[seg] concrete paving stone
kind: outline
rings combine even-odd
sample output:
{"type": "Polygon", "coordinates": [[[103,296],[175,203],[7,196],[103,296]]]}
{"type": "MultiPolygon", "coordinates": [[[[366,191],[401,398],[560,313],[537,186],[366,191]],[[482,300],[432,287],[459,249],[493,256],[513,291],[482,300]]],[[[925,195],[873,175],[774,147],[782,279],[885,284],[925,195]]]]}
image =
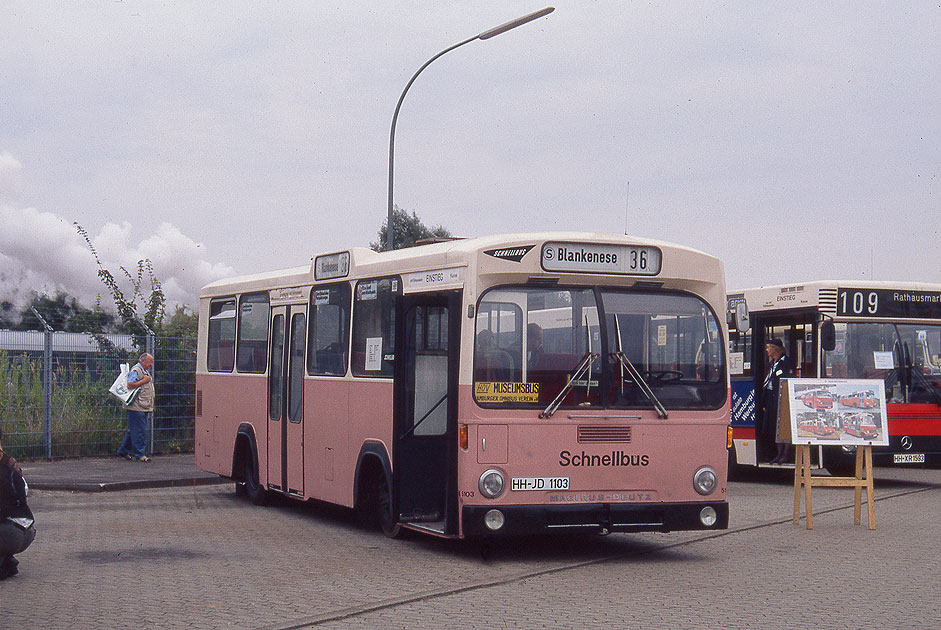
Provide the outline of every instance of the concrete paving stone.
{"type": "Polygon", "coordinates": [[[33,489],[91,492],[110,491],[164,487],[207,485],[227,482],[217,475],[197,469],[193,454],[155,455],[148,463],[129,461],[119,456],[21,462],[24,476],[33,489]]]}
{"type": "Polygon", "coordinates": [[[99,493],[36,491],[30,496],[39,532],[35,544],[21,556],[21,574],[0,584],[0,627],[85,628],[161,627],[172,628],[289,628],[520,628],[701,627],[758,628],[818,626],[849,628],[874,626],[924,628],[941,626],[935,599],[941,580],[935,568],[941,521],[941,472],[905,469],[881,481],[877,470],[876,531],[852,525],[852,489],[814,488],[815,530],[790,524],[793,490],[787,478],[735,481],[729,487],[734,529],[717,535],[689,532],[592,537],[536,538],[495,545],[484,560],[477,545],[419,537],[397,542],[356,528],[350,512],[317,504],[283,504],[261,509],[235,497],[231,485],[144,489],[99,493]]]}

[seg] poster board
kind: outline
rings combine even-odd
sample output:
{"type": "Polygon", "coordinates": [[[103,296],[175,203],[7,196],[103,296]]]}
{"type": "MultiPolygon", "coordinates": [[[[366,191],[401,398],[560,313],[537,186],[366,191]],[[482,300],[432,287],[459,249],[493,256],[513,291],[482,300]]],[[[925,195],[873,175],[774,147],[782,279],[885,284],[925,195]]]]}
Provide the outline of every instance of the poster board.
{"type": "Polygon", "coordinates": [[[779,439],[795,444],[812,445],[888,445],[887,417],[884,381],[865,379],[803,379],[789,378],[781,380],[781,394],[779,398],[779,439]]]}

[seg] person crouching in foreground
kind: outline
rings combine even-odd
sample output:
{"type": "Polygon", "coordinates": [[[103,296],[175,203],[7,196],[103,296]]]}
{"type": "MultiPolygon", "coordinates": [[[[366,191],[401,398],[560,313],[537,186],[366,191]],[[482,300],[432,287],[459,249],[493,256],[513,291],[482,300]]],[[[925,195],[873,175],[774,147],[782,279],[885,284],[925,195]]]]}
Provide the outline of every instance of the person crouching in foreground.
{"type": "Polygon", "coordinates": [[[13,556],[26,550],[34,540],[36,534],[33,515],[27,504],[26,498],[28,490],[20,468],[16,461],[3,452],[2,439],[2,429],[0,429],[0,581],[18,573],[18,562],[13,556]]]}

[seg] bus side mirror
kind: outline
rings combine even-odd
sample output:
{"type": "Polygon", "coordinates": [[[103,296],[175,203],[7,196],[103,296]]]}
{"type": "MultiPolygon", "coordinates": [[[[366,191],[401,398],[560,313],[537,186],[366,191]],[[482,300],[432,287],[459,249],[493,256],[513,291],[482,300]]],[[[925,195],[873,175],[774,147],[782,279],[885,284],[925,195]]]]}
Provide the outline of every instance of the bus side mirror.
{"type": "Polygon", "coordinates": [[[820,328],[820,338],[821,348],[826,351],[833,351],[836,346],[835,326],[832,321],[828,320],[821,323],[820,328]]]}
{"type": "Polygon", "coordinates": [[[743,302],[736,305],[735,314],[735,325],[737,330],[741,332],[748,332],[750,328],[750,320],[747,305],[743,302]]]}

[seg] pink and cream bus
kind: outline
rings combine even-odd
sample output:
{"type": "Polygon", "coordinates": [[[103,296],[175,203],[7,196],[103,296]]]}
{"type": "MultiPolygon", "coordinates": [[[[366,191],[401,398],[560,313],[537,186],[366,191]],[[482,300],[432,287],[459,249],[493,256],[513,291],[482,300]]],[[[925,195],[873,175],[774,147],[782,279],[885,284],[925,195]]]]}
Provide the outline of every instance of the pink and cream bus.
{"type": "Polygon", "coordinates": [[[196,457],[200,468],[235,480],[237,490],[259,504],[273,493],[349,506],[393,536],[406,529],[454,538],[556,532],[660,531],[727,528],[726,488],[729,393],[726,348],[724,273],[720,260],[682,246],[616,235],[559,232],[494,236],[448,241],[384,253],[358,248],[315,256],[311,265],[211,283],[201,291],[197,378],[196,457]]]}

